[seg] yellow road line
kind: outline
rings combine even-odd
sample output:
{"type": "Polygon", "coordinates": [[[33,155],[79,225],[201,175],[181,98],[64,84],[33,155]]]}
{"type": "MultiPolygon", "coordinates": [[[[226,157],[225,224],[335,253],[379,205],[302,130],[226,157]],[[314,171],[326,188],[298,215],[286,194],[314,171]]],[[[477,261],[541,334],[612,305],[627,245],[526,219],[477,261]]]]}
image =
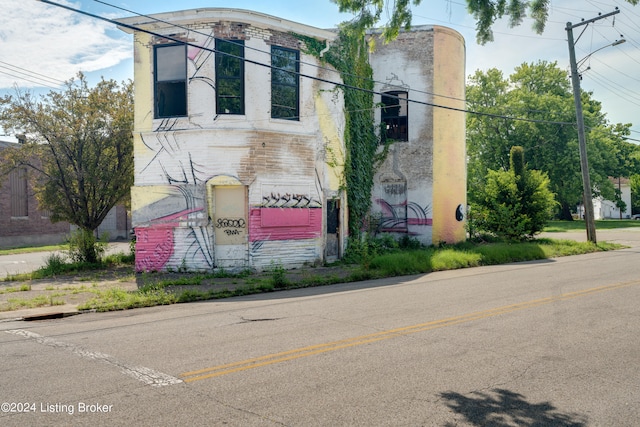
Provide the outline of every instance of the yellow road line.
{"type": "Polygon", "coordinates": [[[337,350],[375,342],[406,335],[488,318],[499,315],[539,306],[555,302],[567,300],[592,294],[640,284],[640,281],[630,281],[597,287],[509,305],[453,317],[388,330],[326,343],[308,346],[240,361],[183,373],[179,376],[185,382],[191,382],[216,377],[246,370],[283,362],[337,350]]]}

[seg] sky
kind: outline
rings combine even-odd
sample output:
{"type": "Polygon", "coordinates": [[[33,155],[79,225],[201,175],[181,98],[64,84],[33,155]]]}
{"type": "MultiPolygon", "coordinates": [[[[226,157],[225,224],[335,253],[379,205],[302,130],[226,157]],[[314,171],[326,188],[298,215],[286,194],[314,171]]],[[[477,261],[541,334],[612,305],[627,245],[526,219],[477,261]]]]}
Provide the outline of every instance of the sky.
{"type": "MultiPolygon", "coordinates": [[[[521,64],[542,61],[555,62],[569,73],[569,53],[566,28],[568,21],[574,24],[620,9],[619,14],[574,29],[576,56],[579,63],[583,58],[581,89],[594,93],[592,97],[601,103],[610,123],[633,123],[631,137],[640,143],[640,5],[635,7],[625,1],[609,0],[551,0],[550,13],[544,33],[537,35],[532,28],[532,21],[526,18],[519,27],[509,28],[505,19],[494,24],[494,41],[483,46],[476,43],[475,21],[467,11],[465,0],[422,0],[420,5],[412,7],[413,25],[442,25],[453,29],[464,35],[466,47],[466,75],[471,77],[477,70],[500,69],[506,78],[521,64]],[[609,45],[623,38],[627,42],[614,46],[609,45]]],[[[61,88],[61,83],[74,77],[80,71],[86,74],[91,85],[102,78],[123,81],[133,78],[133,37],[117,29],[113,24],[35,0],[0,0],[2,15],[0,19],[0,95],[15,94],[16,87],[38,94],[61,88]]],[[[351,15],[339,13],[336,5],[329,0],[183,0],[179,2],[166,0],[51,0],[80,10],[108,18],[167,12],[178,10],[208,7],[237,8],[257,11],[319,28],[335,28],[339,23],[350,19],[351,15]]]]}

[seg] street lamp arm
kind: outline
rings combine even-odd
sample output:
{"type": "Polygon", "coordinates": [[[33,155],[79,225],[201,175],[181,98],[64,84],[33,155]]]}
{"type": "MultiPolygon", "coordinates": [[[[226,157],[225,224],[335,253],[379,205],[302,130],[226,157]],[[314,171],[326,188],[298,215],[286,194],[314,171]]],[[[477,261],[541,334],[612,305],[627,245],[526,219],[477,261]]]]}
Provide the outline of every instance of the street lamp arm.
{"type": "Polygon", "coordinates": [[[578,68],[589,58],[594,54],[606,48],[619,45],[625,43],[626,39],[622,38],[622,39],[614,41],[614,42],[608,45],[601,47],[590,53],[576,63],[576,64],[578,68]]]}

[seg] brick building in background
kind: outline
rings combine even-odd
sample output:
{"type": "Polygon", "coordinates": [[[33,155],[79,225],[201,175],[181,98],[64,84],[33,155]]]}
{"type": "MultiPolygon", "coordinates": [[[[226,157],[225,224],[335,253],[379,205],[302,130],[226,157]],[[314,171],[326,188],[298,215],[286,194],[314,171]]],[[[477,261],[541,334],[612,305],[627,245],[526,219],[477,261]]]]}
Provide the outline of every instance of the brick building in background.
{"type": "MultiPolygon", "coordinates": [[[[54,244],[63,242],[70,232],[70,224],[66,222],[51,223],[48,212],[40,210],[27,179],[29,171],[25,166],[14,170],[6,176],[0,178],[0,248],[5,248],[54,244]]],[[[19,147],[18,143],[0,141],[0,150],[10,149],[19,147]]]]}
{"type": "MultiPolygon", "coordinates": [[[[64,243],[74,227],[67,222],[60,222],[54,223],[50,220],[48,212],[40,209],[28,180],[29,169],[25,167],[14,169],[6,176],[0,178],[0,249],[30,246],[39,246],[64,243]]],[[[111,210],[97,231],[99,235],[105,232],[109,234],[109,240],[128,239],[129,220],[127,211],[123,205],[119,205],[111,210]]],[[[19,143],[0,141],[0,150],[19,148],[19,143]]]]}

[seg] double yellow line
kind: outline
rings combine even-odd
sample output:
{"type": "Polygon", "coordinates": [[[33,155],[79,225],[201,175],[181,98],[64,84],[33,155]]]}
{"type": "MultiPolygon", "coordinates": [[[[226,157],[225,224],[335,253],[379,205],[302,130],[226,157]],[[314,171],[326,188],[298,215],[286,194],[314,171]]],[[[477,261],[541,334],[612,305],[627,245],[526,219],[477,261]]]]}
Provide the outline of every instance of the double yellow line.
{"type": "Polygon", "coordinates": [[[495,316],[551,303],[640,284],[640,281],[624,282],[563,294],[505,306],[429,322],[374,333],[321,344],[314,345],[244,360],[180,374],[180,378],[187,383],[225,375],[315,355],[407,335],[492,317],[495,316]]]}

